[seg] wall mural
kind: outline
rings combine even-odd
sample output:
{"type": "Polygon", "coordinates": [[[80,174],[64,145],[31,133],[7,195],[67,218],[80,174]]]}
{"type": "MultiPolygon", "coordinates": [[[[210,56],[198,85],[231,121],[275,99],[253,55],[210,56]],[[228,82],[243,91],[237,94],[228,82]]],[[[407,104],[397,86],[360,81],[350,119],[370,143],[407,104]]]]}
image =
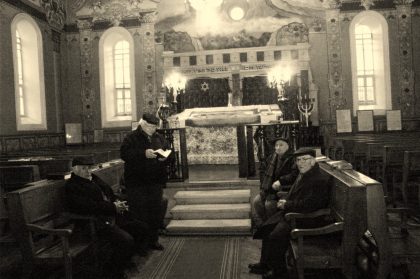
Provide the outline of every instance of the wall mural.
{"type": "MultiPolygon", "coordinates": [[[[292,23],[294,24],[289,31],[289,35],[294,32],[296,28],[302,28],[297,24],[313,25],[318,31],[322,30],[322,24],[319,19],[323,18],[325,13],[324,5],[319,0],[301,1],[277,1],[245,0],[216,0],[211,2],[202,0],[161,0],[157,8],[159,12],[156,27],[157,32],[167,34],[178,32],[183,32],[188,34],[192,41],[197,40],[199,41],[197,50],[207,50],[252,47],[275,45],[276,41],[271,39],[271,35],[283,26],[287,26],[292,23]],[[236,19],[235,15],[231,13],[232,7],[240,7],[242,11],[242,18],[236,19]]],[[[166,43],[166,40],[171,40],[172,36],[165,36],[165,50],[179,51],[179,47],[170,42],[166,43]],[[170,45],[174,45],[174,49],[170,49],[170,45]]],[[[306,41],[300,37],[299,41],[306,41]]],[[[303,35],[302,30],[298,32],[303,35]]]]}

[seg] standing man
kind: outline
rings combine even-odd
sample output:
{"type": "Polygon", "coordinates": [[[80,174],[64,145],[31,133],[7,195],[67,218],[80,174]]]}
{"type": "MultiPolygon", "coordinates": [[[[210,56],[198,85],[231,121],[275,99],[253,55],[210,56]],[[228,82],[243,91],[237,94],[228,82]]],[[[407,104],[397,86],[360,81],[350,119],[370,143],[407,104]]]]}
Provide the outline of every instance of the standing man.
{"type": "Polygon", "coordinates": [[[67,203],[70,212],[78,214],[85,214],[92,215],[96,217],[95,225],[99,238],[111,244],[112,250],[112,255],[108,262],[104,265],[104,272],[103,276],[107,278],[125,278],[124,269],[129,266],[131,256],[136,252],[143,256],[146,253],[149,231],[147,224],[141,222],[131,217],[127,202],[119,199],[115,196],[110,186],[96,176],[91,174],[91,168],[93,164],[92,158],[88,157],[75,157],[72,162],[73,170],[70,179],[66,181],[65,187],[67,203]]]}
{"type": "MultiPolygon", "coordinates": [[[[285,258],[285,254],[287,250],[290,237],[291,227],[285,219],[284,215],[289,212],[308,213],[327,207],[330,199],[330,189],[332,180],[328,175],[321,172],[318,164],[315,160],[315,150],[307,148],[301,148],[294,153],[296,164],[299,170],[299,174],[285,197],[279,199],[277,204],[278,212],[269,218],[257,231],[254,235],[254,239],[262,239],[262,245],[260,263],[248,265],[251,273],[264,274],[263,278],[268,279],[287,278],[287,272],[285,258]]],[[[309,227],[323,220],[310,220],[310,223],[300,224],[300,227],[309,227]]]]}
{"type": "Polygon", "coordinates": [[[264,171],[265,171],[260,188],[260,193],[253,199],[253,205],[256,215],[256,223],[258,227],[260,225],[270,217],[277,212],[277,203],[278,199],[277,194],[278,191],[287,191],[290,186],[295,180],[298,174],[298,172],[294,164],[293,151],[289,149],[289,145],[287,139],[279,137],[270,141],[271,144],[274,144],[274,152],[266,159],[264,171]]]}
{"type": "Polygon", "coordinates": [[[163,198],[163,190],[167,181],[166,158],[158,156],[155,151],[159,149],[165,149],[169,148],[163,136],[155,132],[160,121],[157,117],[149,113],[145,113],[140,121],[137,129],[129,133],[125,138],[120,149],[121,157],[125,162],[124,175],[127,197],[130,204],[130,210],[141,220],[147,223],[151,230],[151,238],[149,248],[157,250],[162,250],[165,248],[158,242],[158,234],[159,230],[163,225],[163,221],[166,209],[165,202],[163,198]]]}

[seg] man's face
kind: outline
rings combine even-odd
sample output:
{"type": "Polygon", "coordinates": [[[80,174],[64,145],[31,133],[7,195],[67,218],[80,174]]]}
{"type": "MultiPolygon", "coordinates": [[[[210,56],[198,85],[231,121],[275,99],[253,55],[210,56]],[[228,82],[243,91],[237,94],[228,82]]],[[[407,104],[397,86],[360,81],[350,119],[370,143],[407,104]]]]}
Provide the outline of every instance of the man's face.
{"type": "Polygon", "coordinates": [[[280,155],[284,154],[289,148],[289,146],[285,141],[281,140],[277,140],[275,143],[275,153],[279,154],[280,155]]]}
{"type": "Polygon", "coordinates": [[[91,180],[90,179],[92,178],[91,173],[91,166],[87,165],[77,165],[73,167],[73,173],[83,178],[91,180]]]}
{"type": "Polygon", "coordinates": [[[315,164],[315,158],[310,155],[304,155],[296,157],[296,164],[300,172],[301,173],[303,174],[310,170],[315,164]]]}
{"type": "Polygon", "coordinates": [[[142,121],[141,126],[142,130],[148,135],[151,136],[156,132],[157,126],[157,125],[149,123],[145,121],[142,121]]]}

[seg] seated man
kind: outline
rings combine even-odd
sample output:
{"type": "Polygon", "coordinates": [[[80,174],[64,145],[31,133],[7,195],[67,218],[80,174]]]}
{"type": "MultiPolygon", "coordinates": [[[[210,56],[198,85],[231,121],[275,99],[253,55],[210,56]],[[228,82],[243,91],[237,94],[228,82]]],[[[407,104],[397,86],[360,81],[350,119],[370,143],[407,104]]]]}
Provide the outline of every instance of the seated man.
{"type": "MultiPolygon", "coordinates": [[[[284,217],[286,213],[291,212],[308,213],[328,206],[330,193],[330,186],[332,181],[328,175],[321,172],[318,164],[315,160],[315,150],[307,148],[301,148],[294,153],[296,164],[299,170],[299,174],[285,197],[280,199],[277,204],[278,211],[272,216],[258,229],[254,235],[254,239],[262,239],[262,245],[260,262],[256,264],[249,264],[250,273],[264,274],[263,278],[287,278],[287,272],[285,258],[285,254],[288,247],[291,229],[284,217]]],[[[312,223],[316,224],[317,220],[311,220],[316,222],[300,224],[300,227],[310,227],[312,223]]]]}
{"type": "Polygon", "coordinates": [[[98,237],[103,240],[111,243],[112,249],[112,256],[108,263],[104,265],[106,269],[104,275],[110,276],[110,278],[125,278],[124,272],[124,268],[130,264],[130,258],[136,252],[144,256],[150,234],[148,226],[146,224],[131,218],[127,202],[117,199],[109,185],[105,183],[98,177],[91,174],[91,166],[94,163],[90,157],[77,157],[72,160],[73,171],[70,178],[65,185],[67,204],[70,211],[77,214],[87,214],[97,217],[96,226],[98,237]]]}
{"type": "Polygon", "coordinates": [[[269,156],[265,162],[265,173],[263,177],[260,189],[260,193],[253,199],[253,205],[256,215],[256,222],[257,226],[261,225],[265,221],[277,211],[277,202],[278,200],[277,193],[280,189],[283,191],[287,190],[287,186],[289,186],[293,183],[299,173],[294,165],[293,154],[289,147],[287,139],[281,138],[275,138],[269,142],[274,144],[274,153],[269,156]]]}

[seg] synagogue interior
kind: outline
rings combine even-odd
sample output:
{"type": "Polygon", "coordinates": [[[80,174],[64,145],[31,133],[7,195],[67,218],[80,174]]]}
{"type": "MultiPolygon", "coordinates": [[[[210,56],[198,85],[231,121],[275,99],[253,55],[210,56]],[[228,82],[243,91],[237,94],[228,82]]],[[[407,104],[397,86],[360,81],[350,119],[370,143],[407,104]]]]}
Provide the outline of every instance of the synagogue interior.
{"type": "MultiPolygon", "coordinates": [[[[252,279],[273,278],[420,279],[420,107],[420,0],[0,0],[0,278],[252,279]],[[142,253],[133,255],[118,277],[106,272],[114,247],[102,239],[98,227],[98,216],[73,214],[68,205],[67,188],[78,166],[90,162],[89,171],[110,187],[116,197],[128,200],[127,212],[134,211],[130,189],[132,184],[153,176],[150,165],[143,166],[137,180],[129,181],[127,171],[131,158],[138,156],[163,167],[162,221],[157,230],[160,244],[142,253]],[[272,233],[259,239],[260,232],[270,226],[266,192],[274,190],[274,213],[287,226],[284,253],[265,253],[272,233]],[[318,196],[325,183],[303,193],[316,199],[303,202],[306,209],[293,211],[290,206],[301,183],[313,184],[317,178],[305,175],[316,170],[329,184],[324,204],[311,209],[308,204],[320,204],[318,196]],[[166,146],[153,148],[153,155],[137,150],[123,151],[129,137],[140,133],[153,144],[153,136],[160,137],[166,146]],[[290,154],[290,173],[296,173],[287,193],[277,170],[286,164],[283,154],[290,154]],[[298,227],[302,220],[318,218],[330,223],[317,222],[313,227],[298,227]],[[260,220],[257,200],[261,203],[268,217],[260,220]],[[78,229],[81,222],[91,225],[83,237],[78,229]],[[284,273],[276,273],[276,262],[284,264],[284,273]],[[147,125],[154,127],[155,133],[147,134],[147,125]],[[286,153],[279,153],[282,145],[286,145],[286,153]]],[[[110,202],[103,192],[100,201],[110,202]]]]}

